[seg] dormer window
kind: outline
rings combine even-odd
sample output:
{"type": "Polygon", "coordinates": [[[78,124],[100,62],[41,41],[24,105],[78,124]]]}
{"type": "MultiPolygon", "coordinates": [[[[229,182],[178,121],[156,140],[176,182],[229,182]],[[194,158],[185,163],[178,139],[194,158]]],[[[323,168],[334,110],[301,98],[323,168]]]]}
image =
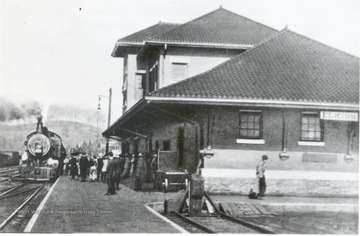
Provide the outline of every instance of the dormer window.
{"type": "Polygon", "coordinates": [[[172,79],[175,83],[176,82],[183,80],[188,77],[188,65],[187,63],[183,63],[173,62],[172,65],[172,79]]]}

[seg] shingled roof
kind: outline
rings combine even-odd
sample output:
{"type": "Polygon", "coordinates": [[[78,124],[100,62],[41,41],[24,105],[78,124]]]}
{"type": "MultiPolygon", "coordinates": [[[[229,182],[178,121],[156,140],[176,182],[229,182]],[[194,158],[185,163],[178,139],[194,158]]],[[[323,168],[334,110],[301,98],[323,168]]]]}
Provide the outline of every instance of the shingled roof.
{"type": "Polygon", "coordinates": [[[222,8],[220,8],[207,14],[175,28],[157,35],[147,40],[150,42],[185,43],[208,44],[223,44],[244,45],[248,45],[252,46],[277,32],[276,30],[264,25],[229,11],[222,8]]]}
{"type": "Polygon", "coordinates": [[[172,29],[179,26],[181,24],[160,22],[156,24],[147,28],[134,33],[118,40],[116,44],[112,54],[113,56],[117,56],[117,50],[120,48],[118,47],[136,45],[142,46],[146,40],[152,37],[172,29]]]}
{"type": "Polygon", "coordinates": [[[172,29],[177,27],[181,24],[171,23],[165,23],[160,21],[160,22],[154,25],[142,30],[125,37],[118,40],[118,42],[123,42],[140,43],[152,37],[172,29]]]}
{"type": "Polygon", "coordinates": [[[180,98],[237,99],[243,99],[277,101],[292,101],[330,103],[359,104],[359,58],[353,56],[286,29],[284,29],[253,48],[204,73],[158,90],[149,95],[147,99],[158,98],[180,98]]]}

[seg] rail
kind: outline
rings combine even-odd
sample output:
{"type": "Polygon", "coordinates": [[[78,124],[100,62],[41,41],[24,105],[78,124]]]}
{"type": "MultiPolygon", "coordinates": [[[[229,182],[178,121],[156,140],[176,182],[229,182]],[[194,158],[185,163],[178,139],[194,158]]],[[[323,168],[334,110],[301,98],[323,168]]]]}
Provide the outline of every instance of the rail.
{"type": "Polygon", "coordinates": [[[37,186],[37,190],[34,193],[27,197],[25,201],[7,218],[0,226],[0,230],[3,230],[11,221],[18,213],[21,210],[35,197],[40,190],[44,187],[46,183],[45,183],[38,187],[37,186]]]}

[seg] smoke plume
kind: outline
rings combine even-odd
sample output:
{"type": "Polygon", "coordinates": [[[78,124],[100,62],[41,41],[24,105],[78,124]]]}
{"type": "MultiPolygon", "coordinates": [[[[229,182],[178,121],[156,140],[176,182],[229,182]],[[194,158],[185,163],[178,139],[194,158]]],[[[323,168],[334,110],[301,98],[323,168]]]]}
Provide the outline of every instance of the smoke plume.
{"type": "Polygon", "coordinates": [[[32,100],[19,104],[2,97],[0,97],[0,122],[5,122],[15,120],[27,120],[37,116],[41,114],[41,105],[39,102],[32,100]]]}

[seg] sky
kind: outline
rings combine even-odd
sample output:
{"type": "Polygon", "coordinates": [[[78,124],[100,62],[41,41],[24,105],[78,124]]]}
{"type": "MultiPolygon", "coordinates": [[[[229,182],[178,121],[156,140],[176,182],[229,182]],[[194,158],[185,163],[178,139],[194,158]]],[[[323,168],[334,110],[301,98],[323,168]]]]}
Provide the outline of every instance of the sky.
{"type": "MultiPolygon", "coordinates": [[[[291,30],[356,56],[360,56],[360,21],[359,17],[360,7],[360,0],[115,0],[0,0],[0,96],[19,103],[29,100],[34,100],[48,104],[55,103],[68,104],[97,110],[99,95],[109,96],[109,88],[113,88],[112,105],[112,121],[118,119],[122,112],[121,88],[123,59],[111,57],[111,53],[118,39],[153,25],[160,21],[174,23],[184,23],[217,9],[220,5],[228,10],[279,30],[287,27],[291,30]]],[[[108,100],[104,97],[101,101],[102,112],[107,112],[108,100]]]]}

